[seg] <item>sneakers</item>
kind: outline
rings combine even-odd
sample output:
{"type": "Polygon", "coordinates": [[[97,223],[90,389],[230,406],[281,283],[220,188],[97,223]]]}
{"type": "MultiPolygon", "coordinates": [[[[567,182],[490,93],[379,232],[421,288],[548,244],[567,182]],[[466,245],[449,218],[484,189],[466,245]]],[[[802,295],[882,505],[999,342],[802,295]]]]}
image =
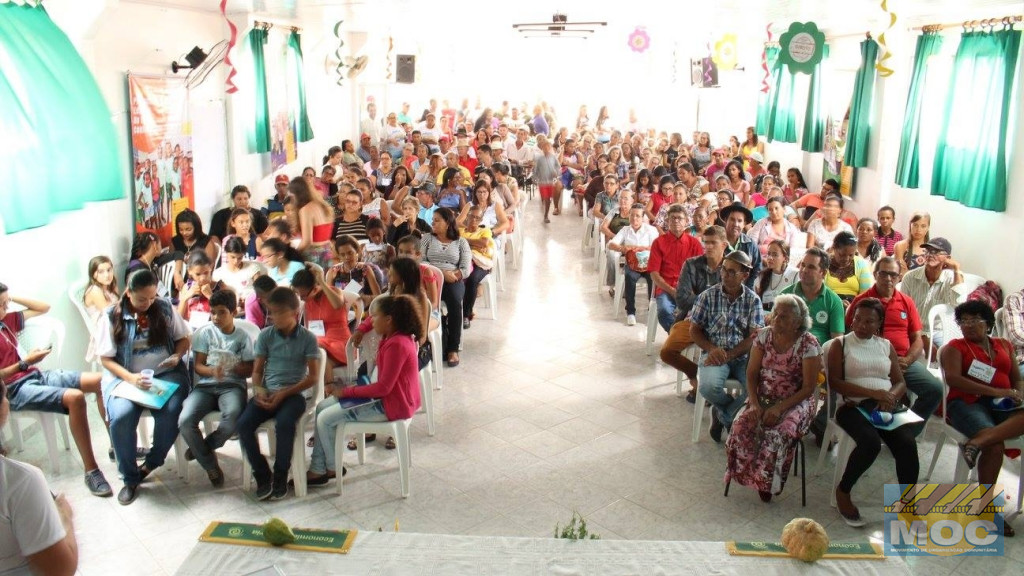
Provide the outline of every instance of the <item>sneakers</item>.
{"type": "Polygon", "coordinates": [[[717,443],[720,443],[724,426],[719,416],[719,413],[717,407],[712,407],[711,414],[711,424],[709,428],[709,433],[712,440],[717,443]]]}
{"type": "Polygon", "coordinates": [[[467,316],[463,321],[463,329],[466,330],[470,329],[471,325],[471,321],[467,316]]]}
{"type": "Polygon", "coordinates": [[[118,503],[125,506],[129,505],[134,502],[137,496],[139,485],[126,485],[119,491],[117,498],[118,503]]]}
{"type": "Polygon", "coordinates": [[[103,497],[107,497],[112,496],[112,491],[111,487],[105,478],[101,470],[97,469],[85,473],[85,483],[89,490],[94,496],[103,497]]]}
{"type": "Polygon", "coordinates": [[[285,498],[288,492],[288,484],[287,471],[283,474],[277,475],[275,473],[270,496],[270,500],[276,501],[285,498]]]}
{"type": "Polygon", "coordinates": [[[635,326],[637,322],[635,314],[629,314],[626,318],[626,325],[629,326],[635,326]]]}
{"type": "Polygon", "coordinates": [[[256,478],[257,487],[254,496],[257,501],[261,501],[268,500],[271,496],[273,491],[273,487],[270,479],[262,479],[256,478]]]}
{"type": "MultiPolygon", "coordinates": [[[[143,460],[148,456],[149,450],[141,447],[137,447],[136,452],[136,460],[143,460]]],[[[113,447],[108,448],[108,457],[111,462],[116,462],[116,458],[113,447]]]]}
{"type": "Polygon", "coordinates": [[[215,465],[215,467],[206,471],[208,476],[208,478],[213,486],[218,488],[223,486],[225,480],[223,472],[219,466],[220,465],[215,465]]]}

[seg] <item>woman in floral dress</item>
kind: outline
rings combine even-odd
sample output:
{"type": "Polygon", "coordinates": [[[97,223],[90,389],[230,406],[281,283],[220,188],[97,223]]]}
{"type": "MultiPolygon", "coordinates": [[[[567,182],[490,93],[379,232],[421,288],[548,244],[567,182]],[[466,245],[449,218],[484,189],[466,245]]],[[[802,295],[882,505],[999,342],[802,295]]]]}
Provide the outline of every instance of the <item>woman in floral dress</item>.
{"type": "Polygon", "coordinates": [[[751,348],[747,370],[748,404],[734,422],[726,445],[727,467],[725,478],[757,490],[762,501],[769,502],[773,496],[781,493],[795,454],[795,442],[806,433],[816,412],[815,389],[821,367],[822,349],[814,336],[808,332],[812,322],[803,299],[790,295],[781,295],[776,298],[770,327],[760,331],[751,348]]]}

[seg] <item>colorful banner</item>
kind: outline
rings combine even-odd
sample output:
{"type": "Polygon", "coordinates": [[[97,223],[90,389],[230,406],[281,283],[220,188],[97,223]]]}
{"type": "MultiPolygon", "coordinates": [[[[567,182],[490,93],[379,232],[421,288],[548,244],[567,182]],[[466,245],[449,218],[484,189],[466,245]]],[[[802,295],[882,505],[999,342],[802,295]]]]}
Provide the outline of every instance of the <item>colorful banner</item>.
{"type": "Polygon", "coordinates": [[[272,169],[275,173],[286,164],[294,162],[297,158],[295,120],[293,112],[297,107],[296,96],[293,89],[295,75],[288,61],[287,31],[275,33],[273,28],[268,35],[268,42],[265,49],[267,88],[271,125],[271,159],[272,169]]]}
{"type": "Polygon", "coordinates": [[[168,246],[174,233],[173,224],[176,215],[187,208],[195,209],[191,129],[188,114],[188,91],[182,79],[167,77],[147,77],[128,74],[134,173],[133,209],[136,232],[146,229],[156,232],[164,245],[168,246]]]}

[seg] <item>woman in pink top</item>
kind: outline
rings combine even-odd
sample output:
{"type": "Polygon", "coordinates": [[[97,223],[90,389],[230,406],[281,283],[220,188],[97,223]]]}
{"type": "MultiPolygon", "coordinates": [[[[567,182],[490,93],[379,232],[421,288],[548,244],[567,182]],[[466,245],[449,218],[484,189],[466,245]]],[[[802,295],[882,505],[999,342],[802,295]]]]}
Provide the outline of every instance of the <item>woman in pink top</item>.
{"type": "Polygon", "coordinates": [[[374,328],[382,337],[377,356],[378,380],[366,386],[348,386],[336,387],[331,397],[319,403],[316,409],[316,435],[307,482],[309,486],[323,485],[335,476],[334,440],[337,427],[347,421],[381,422],[408,419],[419,409],[421,400],[419,388],[418,343],[425,333],[419,306],[411,296],[382,296],[373,301],[370,310],[374,328]]]}

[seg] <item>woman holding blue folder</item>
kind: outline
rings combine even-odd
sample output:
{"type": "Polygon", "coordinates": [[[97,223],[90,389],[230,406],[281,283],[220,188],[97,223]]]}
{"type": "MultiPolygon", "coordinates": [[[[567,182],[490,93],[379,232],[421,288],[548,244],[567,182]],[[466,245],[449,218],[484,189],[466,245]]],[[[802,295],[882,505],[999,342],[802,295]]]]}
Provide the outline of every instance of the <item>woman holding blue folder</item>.
{"type": "Polygon", "coordinates": [[[139,270],[129,277],[126,291],[119,302],[105,311],[107,322],[100,322],[96,353],[101,357],[104,370],[102,390],[110,427],[111,439],[125,485],[118,494],[118,502],[123,505],[131,504],[136,498],[139,484],[154,470],[162,465],[178,434],[178,418],[188,391],[188,370],[182,359],[189,349],[189,328],[168,300],[157,296],[157,278],[150,270],[139,270]],[[142,465],[138,466],[135,460],[138,422],[147,405],[154,418],[153,445],[142,465]]]}

